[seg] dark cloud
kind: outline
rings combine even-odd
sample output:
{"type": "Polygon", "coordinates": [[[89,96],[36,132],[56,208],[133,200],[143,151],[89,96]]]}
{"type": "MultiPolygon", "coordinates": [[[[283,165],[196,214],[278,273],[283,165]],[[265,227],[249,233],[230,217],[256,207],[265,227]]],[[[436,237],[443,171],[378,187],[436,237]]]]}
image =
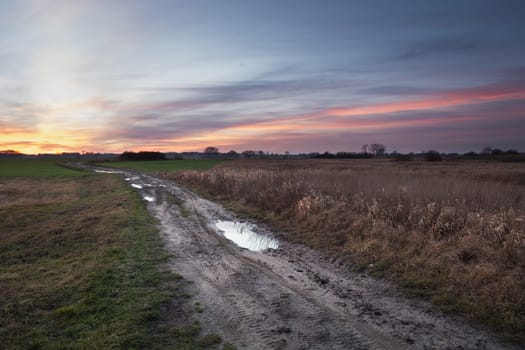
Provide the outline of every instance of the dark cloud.
{"type": "Polygon", "coordinates": [[[350,88],[355,83],[351,81],[323,80],[304,79],[300,80],[255,80],[234,82],[225,84],[180,88],[175,88],[172,90],[174,94],[178,91],[192,94],[194,96],[178,102],[182,104],[186,103],[189,105],[200,106],[212,104],[225,104],[277,100],[312,94],[330,90],[333,91],[350,88]]]}
{"type": "Polygon", "coordinates": [[[366,95],[391,96],[421,95],[425,95],[437,92],[437,89],[433,88],[420,87],[412,86],[404,86],[386,85],[384,86],[377,86],[369,87],[358,90],[358,94],[359,93],[366,95]]]}
{"type": "MultiPolygon", "coordinates": [[[[104,140],[111,139],[128,142],[147,141],[153,142],[168,139],[173,139],[187,137],[194,134],[210,132],[220,129],[236,126],[242,122],[225,119],[222,114],[209,113],[209,114],[186,115],[177,118],[173,118],[157,116],[154,121],[147,123],[133,123],[125,122],[126,119],[117,119],[109,125],[108,131],[96,137],[97,140],[104,140]]],[[[247,120],[243,119],[242,124],[259,121],[257,119],[247,120]]],[[[140,122],[151,120],[139,118],[140,122]]],[[[134,117],[135,121],[138,118],[134,117]]]]}
{"type": "Polygon", "coordinates": [[[504,71],[502,75],[505,79],[513,81],[518,81],[525,82],[525,66],[516,66],[505,70],[504,71]]]}

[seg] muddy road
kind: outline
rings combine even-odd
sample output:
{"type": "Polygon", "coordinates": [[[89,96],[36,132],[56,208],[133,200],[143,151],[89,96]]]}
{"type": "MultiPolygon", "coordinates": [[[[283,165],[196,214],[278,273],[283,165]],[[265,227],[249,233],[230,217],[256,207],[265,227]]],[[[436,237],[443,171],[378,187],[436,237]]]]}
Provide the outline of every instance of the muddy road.
{"type": "Polygon", "coordinates": [[[239,223],[235,215],[217,204],[199,197],[191,191],[170,182],[136,172],[118,170],[126,181],[140,193],[152,215],[159,219],[161,232],[168,248],[173,255],[171,262],[174,271],[193,282],[190,287],[194,295],[191,302],[200,304],[202,312],[195,315],[205,331],[216,333],[239,349],[512,349],[518,347],[501,343],[488,333],[468,326],[461,318],[444,315],[425,302],[416,300],[407,300],[388,283],[350,272],[348,266],[325,257],[307,248],[272,239],[273,235],[263,226],[252,223],[239,223]],[[242,248],[225,237],[226,235],[251,249],[242,248]]]}

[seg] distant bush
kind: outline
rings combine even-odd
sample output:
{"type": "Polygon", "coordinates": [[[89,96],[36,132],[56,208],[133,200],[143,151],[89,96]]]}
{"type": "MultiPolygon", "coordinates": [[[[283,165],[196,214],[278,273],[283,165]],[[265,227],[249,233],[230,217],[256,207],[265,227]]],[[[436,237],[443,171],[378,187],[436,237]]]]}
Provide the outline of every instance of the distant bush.
{"type": "Polygon", "coordinates": [[[519,153],[517,150],[511,149],[504,151],[500,149],[494,149],[490,154],[493,156],[510,155],[519,155],[519,153]]]}
{"type": "Polygon", "coordinates": [[[374,156],[370,153],[364,153],[342,152],[338,152],[334,154],[328,152],[324,152],[326,153],[314,155],[313,158],[338,159],[366,159],[371,158],[374,156]]]}
{"type": "Polygon", "coordinates": [[[434,150],[427,151],[424,157],[425,161],[433,161],[431,162],[441,161],[443,160],[441,154],[438,152],[434,150]]]}
{"type": "Polygon", "coordinates": [[[165,154],[164,154],[160,152],[152,152],[142,151],[140,152],[124,152],[119,156],[119,160],[126,161],[137,161],[158,160],[165,160],[166,158],[165,154]]]}

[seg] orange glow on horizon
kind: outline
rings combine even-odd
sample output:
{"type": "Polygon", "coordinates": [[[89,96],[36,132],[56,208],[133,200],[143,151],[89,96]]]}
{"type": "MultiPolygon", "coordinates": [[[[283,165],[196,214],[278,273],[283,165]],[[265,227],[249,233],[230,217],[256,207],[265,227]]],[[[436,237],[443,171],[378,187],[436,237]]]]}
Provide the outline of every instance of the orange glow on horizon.
{"type": "MultiPolygon", "coordinates": [[[[513,92],[472,95],[472,93],[463,94],[459,93],[452,93],[425,100],[409,101],[368,106],[344,108],[332,108],[317,112],[289,117],[274,121],[266,121],[230,127],[222,130],[239,130],[256,132],[294,130],[317,129],[328,129],[345,127],[354,129],[363,128],[372,128],[395,127],[423,125],[428,125],[429,121],[424,119],[408,121],[386,121],[379,123],[372,120],[361,120],[347,119],[344,117],[352,117],[372,115],[376,114],[381,115],[399,112],[422,110],[428,110],[500,100],[520,99],[525,99],[525,91],[511,91],[513,92]],[[341,118],[334,122],[335,117],[341,118]],[[322,118],[323,123],[318,120],[322,118]]],[[[449,121],[443,118],[438,120],[434,118],[432,123],[439,123],[449,121]]],[[[469,120],[474,120],[477,118],[471,117],[469,120]]]]}
{"type": "MultiPolygon", "coordinates": [[[[46,153],[79,152],[83,150],[90,152],[108,152],[119,153],[125,150],[189,151],[202,150],[211,144],[234,148],[238,145],[245,145],[255,138],[264,139],[275,138],[279,133],[283,134],[282,141],[293,136],[287,134],[306,134],[321,131],[328,133],[345,130],[354,131],[363,131],[444,124],[456,121],[472,121],[483,119],[475,115],[452,119],[444,117],[405,120],[385,119],[385,116],[400,112],[415,111],[426,111],[498,101],[525,99],[525,90],[500,89],[503,91],[475,90],[455,91],[439,94],[429,98],[363,106],[331,108],[315,112],[280,118],[276,120],[245,123],[203,132],[194,131],[181,138],[167,138],[149,141],[124,139],[106,142],[99,142],[101,135],[108,134],[103,125],[96,128],[57,128],[50,122],[30,129],[15,125],[2,125],[2,136],[0,140],[0,150],[11,149],[25,153],[46,153]],[[374,116],[383,116],[374,120],[374,116]]],[[[93,99],[83,103],[75,103],[52,110],[42,112],[43,120],[50,116],[53,117],[53,112],[73,114],[78,110],[94,112],[111,109],[111,102],[93,99]]],[[[275,143],[280,142],[277,137],[275,143]]]]}

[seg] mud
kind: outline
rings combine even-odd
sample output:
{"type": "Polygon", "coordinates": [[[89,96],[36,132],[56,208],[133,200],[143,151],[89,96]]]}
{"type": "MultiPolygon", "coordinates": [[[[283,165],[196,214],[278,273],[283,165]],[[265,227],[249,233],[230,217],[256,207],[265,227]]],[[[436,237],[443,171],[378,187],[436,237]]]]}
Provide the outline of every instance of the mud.
{"type": "MultiPolygon", "coordinates": [[[[233,344],[239,349],[517,349],[521,347],[500,342],[488,332],[468,325],[463,318],[443,314],[424,301],[408,299],[387,282],[373,279],[365,275],[351,272],[345,263],[319,254],[303,246],[280,241],[277,249],[254,251],[237,246],[221,234],[216,225],[220,221],[240,221],[233,214],[218,204],[211,202],[176,184],[135,172],[119,171],[123,177],[142,187],[136,189],[143,198],[150,197],[156,200],[145,202],[151,214],[159,220],[161,232],[169,250],[173,255],[171,262],[174,271],[192,281],[193,303],[199,302],[203,312],[195,314],[205,331],[219,334],[224,340],[233,344]]],[[[249,229],[264,237],[275,236],[265,227],[252,222],[249,229]]]]}

